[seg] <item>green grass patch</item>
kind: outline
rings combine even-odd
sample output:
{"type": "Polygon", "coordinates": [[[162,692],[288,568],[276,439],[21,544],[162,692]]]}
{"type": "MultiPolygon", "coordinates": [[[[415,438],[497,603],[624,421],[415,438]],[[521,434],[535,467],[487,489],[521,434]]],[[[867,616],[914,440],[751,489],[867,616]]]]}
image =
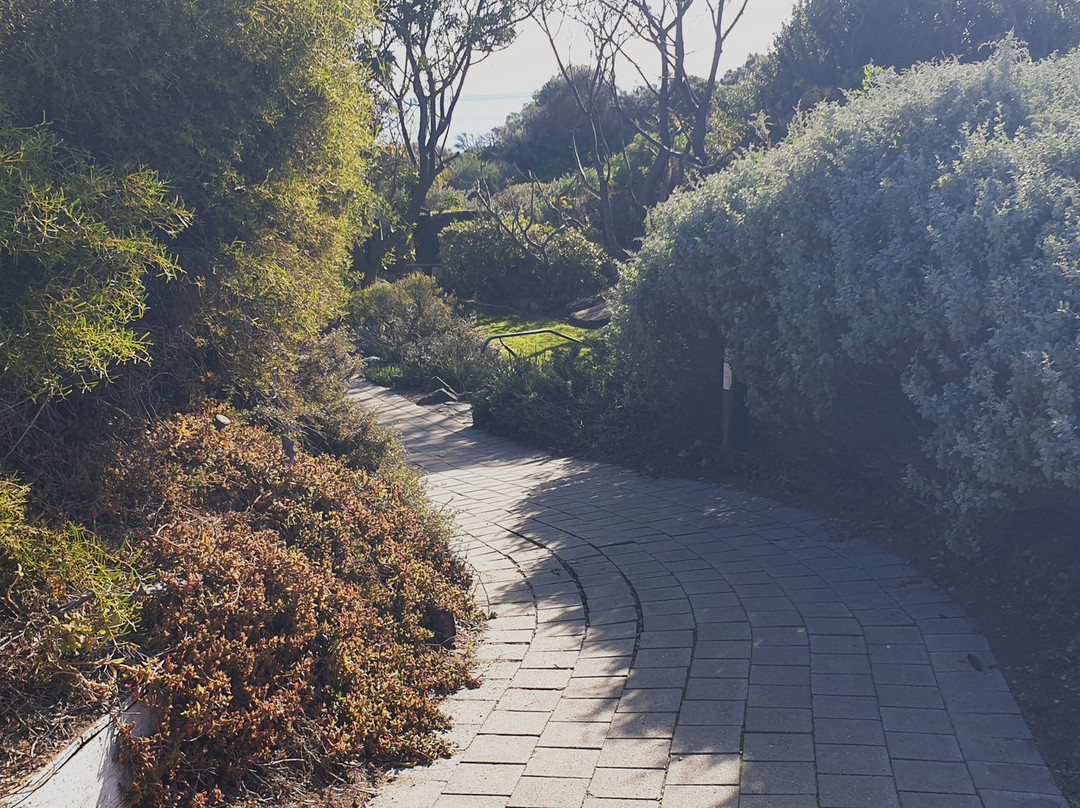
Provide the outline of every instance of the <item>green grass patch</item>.
{"type": "Polygon", "coordinates": [[[390,364],[380,366],[368,367],[364,369],[364,377],[368,380],[376,384],[386,387],[393,387],[395,381],[402,376],[402,370],[399,365],[390,364]]]}
{"type": "MultiPolygon", "coordinates": [[[[475,317],[477,328],[485,337],[497,334],[549,328],[576,339],[583,340],[595,334],[593,330],[577,327],[552,319],[522,315],[472,305],[462,307],[462,314],[467,317],[475,317]]],[[[540,334],[505,338],[504,342],[521,357],[535,357],[556,347],[574,344],[553,334],[540,334]]]]}

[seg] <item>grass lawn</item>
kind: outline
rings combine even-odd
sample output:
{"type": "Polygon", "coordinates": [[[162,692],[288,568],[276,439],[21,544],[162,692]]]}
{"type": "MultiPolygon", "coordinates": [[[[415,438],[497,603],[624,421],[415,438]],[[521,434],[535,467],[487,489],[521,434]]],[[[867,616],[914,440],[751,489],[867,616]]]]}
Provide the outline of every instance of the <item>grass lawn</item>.
{"type": "MultiPolygon", "coordinates": [[[[582,341],[596,331],[573,326],[556,320],[513,314],[477,306],[464,306],[461,313],[467,317],[475,316],[478,329],[485,337],[495,334],[549,328],[582,341]]],[[[573,344],[552,334],[535,335],[506,338],[504,342],[521,357],[534,357],[554,347],[573,344]]]]}

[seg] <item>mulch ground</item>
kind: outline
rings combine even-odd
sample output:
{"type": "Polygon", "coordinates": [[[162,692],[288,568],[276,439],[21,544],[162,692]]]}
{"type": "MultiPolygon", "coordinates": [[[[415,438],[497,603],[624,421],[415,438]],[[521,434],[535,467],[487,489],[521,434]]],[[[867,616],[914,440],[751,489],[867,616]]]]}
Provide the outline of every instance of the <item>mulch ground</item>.
{"type": "Polygon", "coordinates": [[[871,539],[905,558],[963,605],[986,635],[1042,753],[1071,806],[1080,806],[1080,559],[1080,512],[1065,507],[1005,516],[982,531],[978,555],[962,558],[936,549],[933,536],[915,531],[904,533],[893,530],[873,535],[871,539]]]}

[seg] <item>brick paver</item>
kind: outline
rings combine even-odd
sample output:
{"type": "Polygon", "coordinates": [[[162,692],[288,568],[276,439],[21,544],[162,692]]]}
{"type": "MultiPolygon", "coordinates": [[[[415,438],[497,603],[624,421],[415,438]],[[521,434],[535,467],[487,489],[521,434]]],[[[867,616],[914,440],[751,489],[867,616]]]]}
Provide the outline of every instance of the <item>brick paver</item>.
{"type": "Polygon", "coordinates": [[[422,407],[363,383],[354,395],[400,433],[413,461],[426,475],[431,496],[457,514],[457,549],[474,572],[477,599],[492,615],[476,658],[481,688],[452,696],[445,705],[460,752],[450,759],[398,773],[371,806],[534,808],[877,808],[1039,806],[1066,808],[982,636],[959,607],[896,556],[857,542],[836,540],[818,518],[765,499],[698,482],[649,479],[616,466],[551,457],[474,430],[464,406],[422,407]]]}

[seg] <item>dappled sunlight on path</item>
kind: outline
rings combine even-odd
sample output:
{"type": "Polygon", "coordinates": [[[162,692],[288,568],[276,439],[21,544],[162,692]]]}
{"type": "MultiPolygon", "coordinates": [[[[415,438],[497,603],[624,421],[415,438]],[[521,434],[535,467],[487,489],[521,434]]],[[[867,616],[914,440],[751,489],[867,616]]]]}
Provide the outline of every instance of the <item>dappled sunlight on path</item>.
{"type": "Polygon", "coordinates": [[[650,479],[616,466],[552,457],[476,431],[462,405],[422,408],[374,386],[360,385],[355,396],[401,434],[413,462],[425,471],[432,498],[458,513],[458,548],[476,573],[478,596],[492,614],[477,658],[482,686],[447,700],[459,755],[397,776],[372,806],[499,808],[690,808],[721,806],[728,808],[1066,808],[984,640],[958,606],[895,556],[860,543],[837,541],[817,518],[774,502],[698,482],[650,479]]]}

